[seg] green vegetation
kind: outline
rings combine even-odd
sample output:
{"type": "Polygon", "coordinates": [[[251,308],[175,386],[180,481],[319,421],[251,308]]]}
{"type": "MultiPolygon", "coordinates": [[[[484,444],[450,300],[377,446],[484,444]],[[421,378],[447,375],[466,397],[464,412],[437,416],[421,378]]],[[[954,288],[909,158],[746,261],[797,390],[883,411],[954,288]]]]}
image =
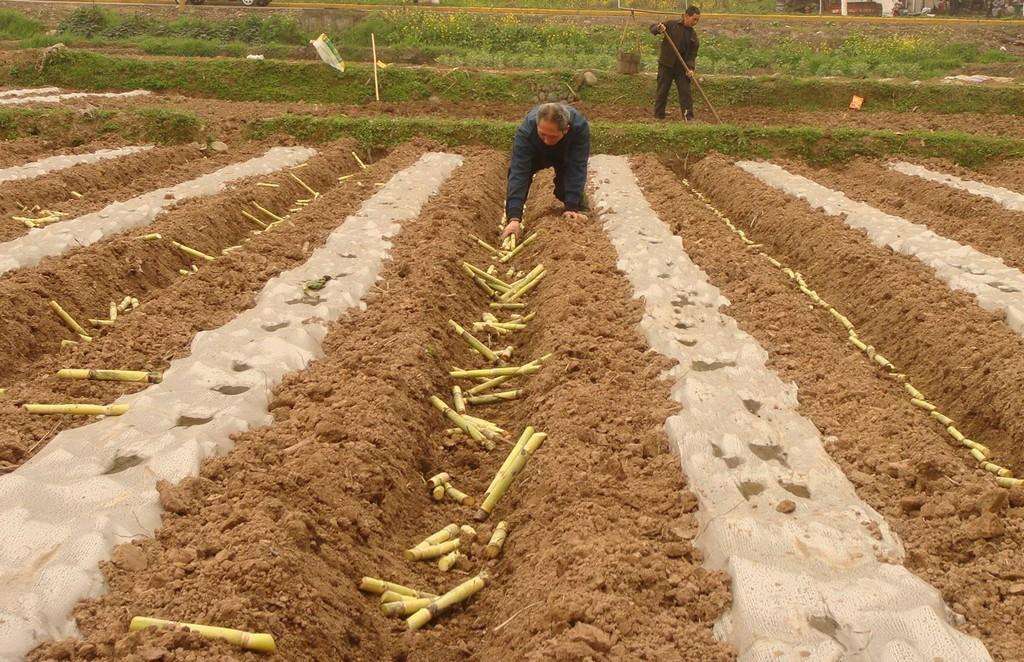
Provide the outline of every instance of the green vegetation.
{"type": "MultiPolygon", "coordinates": [[[[36,59],[27,57],[0,72],[0,83],[22,86],[50,85],[89,90],[124,90],[137,88],[238,101],[299,101],[323,103],[362,104],[372,100],[369,65],[350,65],[343,75],[317,62],[250,61],[244,60],[146,60],[72,51],[40,70],[36,59]]],[[[980,112],[1017,116],[1024,115],[1024,89],[1018,86],[977,87],[878,81],[861,81],[799,78],[706,76],[704,87],[717,105],[798,110],[842,110],[854,93],[867,99],[864,112],[928,109],[930,113],[980,112]]],[[[496,73],[462,70],[439,73],[433,69],[390,66],[381,72],[382,100],[394,102],[426,100],[431,97],[447,101],[503,102],[528,106],[539,89],[572,85],[574,73],[565,71],[496,73]]],[[[652,77],[601,73],[597,86],[583,90],[582,96],[588,103],[646,104],[653,87],[652,77]]]]}
{"type": "Polygon", "coordinates": [[[106,110],[95,110],[85,113],[59,108],[45,109],[6,108],[0,110],[0,139],[6,140],[27,136],[42,136],[61,139],[68,144],[79,144],[93,140],[102,135],[115,134],[131,140],[164,144],[175,144],[206,139],[202,122],[192,113],[156,108],[142,108],[118,111],[106,110]]]}
{"type": "MultiPolygon", "coordinates": [[[[739,157],[763,157],[784,156],[804,159],[817,164],[840,162],[859,156],[904,156],[949,158],[965,166],[974,167],[994,158],[1018,158],[1024,156],[1024,141],[963,134],[958,132],[897,132],[853,129],[833,130],[781,127],[752,128],[723,125],[652,125],[621,123],[603,123],[592,127],[593,152],[630,153],[647,152],[698,157],[713,151],[739,157]]],[[[447,146],[471,143],[506,149],[517,124],[502,121],[422,118],[358,118],[285,115],[277,118],[256,121],[250,135],[260,138],[279,133],[286,133],[306,141],[325,141],[349,135],[367,146],[389,148],[418,136],[432,138],[447,146]]]]}
{"type": "MultiPolygon", "coordinates": [[[[655,69],[658,40],[646,31],[647,21],[630,22],[625,33],[621,26],[508,16],[425,12],[409,9],[373,12],[358,20],[340,21],[326,28],[346,60],[369,61],[370,33],[375,33],[382,61],[391,62],[436,63],[449,66],[496,68],[575,68],[614,69],[618,50],[640,50],[646,69],[655,69]]],[[[753,39],[703,35],[699,68],[706,73],[737,74],[782,74],[795,76],[894,77],[917,79],[938,77],[971,65],[1018,61],[1015,56],[969,43],[906,35],[873,36],[855,35],[836,43],[806,43],[792,39],[758,42],[753,39]]],[[[121,14],[95,6],[76,9],[59,26],[58,35],[46,35],[39,25],[31,22],[10,33],[25,47],[42,47],[61,41],[70,46],[130,45],[150,55],[243,57],[252,52],[275,58],[296,58],[319,30],[306,29],[293,18],[270,15],[216,21],[185,17],[170,21],[139,14],[121,14]]]]}
{"type": "Polygon", "coordinates": [[[45,32],[45,27],[40,23],[16,11],[5,9],[0,9],[0,39],[8,40],[15,39],[22,39],[34,36],[45,32]]]}

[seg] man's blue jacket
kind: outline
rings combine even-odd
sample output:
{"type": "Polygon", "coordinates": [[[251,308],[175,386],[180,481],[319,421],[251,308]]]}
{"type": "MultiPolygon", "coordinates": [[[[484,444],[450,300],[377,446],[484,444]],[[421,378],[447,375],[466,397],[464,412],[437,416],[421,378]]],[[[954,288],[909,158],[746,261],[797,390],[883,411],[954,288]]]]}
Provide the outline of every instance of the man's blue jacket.
{"type": "Polygon", "coordinates": [[[589,123],[583,115],[570,106],[570,128],[566,136],[555,145],[550,147],[544,144],[537,133],[538,106],[531,110],[516,131],[514,141],[508,179],[506,209],[507,218],[522,218],[523,210],[535,172],[550,167],[555,168],[555,193],[569,211],[579,211],[586,182],[590,145],[589,123]]]}

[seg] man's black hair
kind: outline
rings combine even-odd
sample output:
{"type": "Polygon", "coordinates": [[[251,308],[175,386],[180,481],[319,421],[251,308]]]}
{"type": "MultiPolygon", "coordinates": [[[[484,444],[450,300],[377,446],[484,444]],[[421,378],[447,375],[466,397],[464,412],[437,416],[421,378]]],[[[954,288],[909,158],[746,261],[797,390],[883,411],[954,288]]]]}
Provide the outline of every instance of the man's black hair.
{"type": "Polygon", "coordinates": [[[700,8],[694,5],[689,5],[684,13],[688,16],[700,15],[701,13],[700,8]]]}

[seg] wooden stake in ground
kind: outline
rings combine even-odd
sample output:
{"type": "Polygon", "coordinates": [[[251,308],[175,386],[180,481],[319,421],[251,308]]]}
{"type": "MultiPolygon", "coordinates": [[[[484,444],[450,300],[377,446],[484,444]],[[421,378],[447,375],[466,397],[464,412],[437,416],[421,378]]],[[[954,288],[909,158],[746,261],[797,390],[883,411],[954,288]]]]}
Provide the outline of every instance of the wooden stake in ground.
{"type": "Polygon", "coordinates": [[[377,54],[376,53],[375,37],[374,33],[371,33],[371,40],[373,63],[373,69],[375,93],[375,97],[376,101],[380,101],[378,74],[377,54]]]}

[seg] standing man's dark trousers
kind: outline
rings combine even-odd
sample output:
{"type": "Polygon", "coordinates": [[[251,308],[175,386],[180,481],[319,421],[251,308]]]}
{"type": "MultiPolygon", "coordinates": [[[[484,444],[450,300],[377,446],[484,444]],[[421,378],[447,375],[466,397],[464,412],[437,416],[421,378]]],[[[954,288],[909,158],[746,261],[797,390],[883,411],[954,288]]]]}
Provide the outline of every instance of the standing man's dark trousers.
{"type": "Polygon", "coordinates": [[[666,108],[669,92],[674,81],[678,92],[678,98],[683,117],[688,121],[694,119],[693,104],[691,90],[691,81],[686,75],[684,70],[680,67],[671,67],[659,64],[657,80],[656,101],[655,105],[654,116],[659,119],[664,119],[666,115],[666,108]]]}

